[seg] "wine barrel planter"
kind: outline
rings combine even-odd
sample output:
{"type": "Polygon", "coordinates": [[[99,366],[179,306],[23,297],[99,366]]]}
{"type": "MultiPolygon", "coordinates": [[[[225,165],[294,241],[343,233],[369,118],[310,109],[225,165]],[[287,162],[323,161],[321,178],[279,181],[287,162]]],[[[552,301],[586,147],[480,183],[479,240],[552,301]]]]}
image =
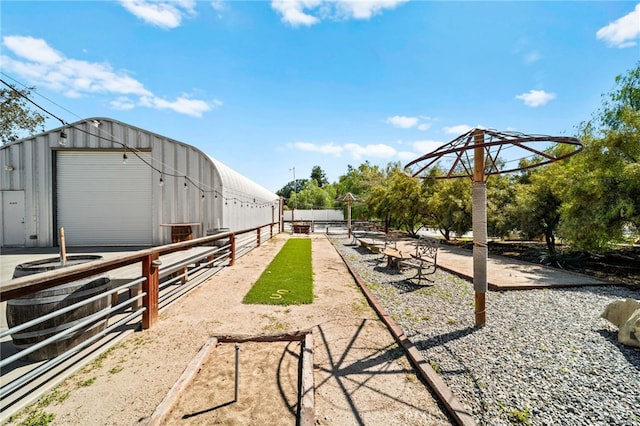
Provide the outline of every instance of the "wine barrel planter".
{"type": "MultiPolygon", "coordinates": [[[[8,327],[13,327],[107,291],[111,288],[109,276],[101,274],[34,293],[7,301],[6,312],[8,327]]],[[[104,297],[16,333],[12,334],[13,343],[18,349],[23,350],[77,324],[86,317],[101,311],[111,309],[111,295],[106,292],[104,297]]],[[[26,356],[29,360],[38,361],[53,358],[102,331],[106,328],[110,316],[106,315],[72,333],[37,350],[26,356]]],[[[30,275],[63,268],[58,257],[19,264],[15,269],[13,278],[30,275]]],[[[65,267],[102,259],[101,256],[78,255],[68,257],[65,267]]]]}

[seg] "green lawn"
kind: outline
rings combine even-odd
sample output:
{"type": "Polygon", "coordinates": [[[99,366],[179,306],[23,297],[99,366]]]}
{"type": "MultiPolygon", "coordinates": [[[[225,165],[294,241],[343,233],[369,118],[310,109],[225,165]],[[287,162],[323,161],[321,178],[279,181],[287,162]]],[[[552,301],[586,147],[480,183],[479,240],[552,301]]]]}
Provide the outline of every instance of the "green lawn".
{"type": "Polygon", "coordinates": [[[251,289],[244,297],[243,303],[250,304],[270,304],[279,305],[308,304],[313,302],[313,280],[311,258],[311,239],[303,238],[294,238],[288,240],[251,289]]]}

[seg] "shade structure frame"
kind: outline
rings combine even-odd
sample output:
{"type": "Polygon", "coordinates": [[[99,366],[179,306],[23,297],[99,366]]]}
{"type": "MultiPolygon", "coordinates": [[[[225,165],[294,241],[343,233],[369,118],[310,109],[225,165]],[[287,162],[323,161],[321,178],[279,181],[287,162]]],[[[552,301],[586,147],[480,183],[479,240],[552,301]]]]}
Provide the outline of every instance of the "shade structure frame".
{"type": "Polygon", "coordinates": [[[418,166],[415,171],[409,172],[412,177],[439,179],[473,177],[473,165],[468,155],[469,150],[474,150],[480,148],[484,150],[486,160],[484,164],[489,166],[485,171],[485,177],[535,168],[541,166],[565,159],[580,152],[584,146],[578,138],[565,136],[528,135],[517,132],[500,132],[495,130],[475,128],[431,152],[421,156],[405,165],[405,169],[418,166]],[[529,164],[520,164],[516,167],[510,167],[506,168],[500,167],[499,156],[505,146],[510,144],[515,146],[532,155],[537,160],[529,164]],[[452,165],[444,175],[427,176],[423,174],[447,155],[455,158],[452,165]],[[557,155],[553,155],[543,148],[538,149],[526,144],[561,144],[575,148],[571,151],[565,152],[557,155]],[[483,135],[483,142],[479,143],[475,137],[481,131],[483,135]],[[497,152],[492,152],[492,148],[497,148],[497,152]]]}
{"type": "Polygon", "coordinates": [[[472,215],[474,245],[473,246],[473,281],[475,293],[475,327],[483,327],[486,322],[486,314],[485,295],[487,291],[487,259],[488,255],[486,213],[486,181],[488,176],[530,169],[565,159],[583,150],[583,143],[577,138],[561,136],[527,135],[519,132],[504,132],[475,128],[439,148],[412,161],[406,165],[405,169],[418,165],[417,171],[409,172],[411,176],[426,179],[448,179],[466,177],[471,178],[473,182],[472,196],[473,200],[472,215]],[[534,161],[528,164],[519,160],[518,167],[510,169],[500,167],[499,155],[503,148],[510,144],[517,147],[533,155],[534,161]],[[448,154],[455,158],[444,175],[423,175],[427,170],[448,154]],[[575,149],[556,154],[546,149],[535,149],[526,143],[565,144],[575,149]],[[497,147],[496,153],[492,153],[493,147],[497,147]],[[469,153],[473,153],[473,159],[469,158],[469,153]]]}

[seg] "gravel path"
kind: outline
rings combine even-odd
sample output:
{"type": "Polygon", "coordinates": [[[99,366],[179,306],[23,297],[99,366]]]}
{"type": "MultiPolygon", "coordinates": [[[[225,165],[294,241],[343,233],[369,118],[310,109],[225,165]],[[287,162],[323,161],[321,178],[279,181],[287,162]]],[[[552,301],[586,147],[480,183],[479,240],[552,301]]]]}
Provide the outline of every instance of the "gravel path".
{"type": "Polygon", "coordinates": [[[474,291],[471,283],[439,270],[432,277],[435,283],[418,286],[405,279],[410,275],[390,271],[380,257],[350,243],[348,239],[333,238],[334,244],[360,276],[383,306],[421,352],[423,356],[441,376],[459,400],[469,408],[480,424],[501,425],[523,424],[546,425],[640,425],[640,350],[623,346],[617,342],[617,328],[599,316],[611,301],[627,298],[640,299],[640,291],[618,286],[606,286],[545,290],[534,290],[486,293],[487,325],[480,329],[474,329],[474,291]]]}

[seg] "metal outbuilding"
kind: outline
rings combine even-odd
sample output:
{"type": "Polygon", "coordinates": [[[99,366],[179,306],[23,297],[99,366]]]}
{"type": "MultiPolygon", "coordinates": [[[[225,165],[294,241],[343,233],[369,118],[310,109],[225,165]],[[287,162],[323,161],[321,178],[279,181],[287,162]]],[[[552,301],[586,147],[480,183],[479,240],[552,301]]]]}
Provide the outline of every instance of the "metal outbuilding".
{"type": "Polygon", "coordinates": [[[238,230],[278,222],[280,217],[280,201],[277,195],[192,146],[109,118],[90,118],[4,145],[0,147],[0,199],[2,208],[0,238],[3,247],[52,247],[58,244],[58,228],[64,227],[66,244],[72,246],[152,246],[171,242],[170,228],[163,225],[179,223],[193,223],[195,236],[230,230],[238,230]]]}

